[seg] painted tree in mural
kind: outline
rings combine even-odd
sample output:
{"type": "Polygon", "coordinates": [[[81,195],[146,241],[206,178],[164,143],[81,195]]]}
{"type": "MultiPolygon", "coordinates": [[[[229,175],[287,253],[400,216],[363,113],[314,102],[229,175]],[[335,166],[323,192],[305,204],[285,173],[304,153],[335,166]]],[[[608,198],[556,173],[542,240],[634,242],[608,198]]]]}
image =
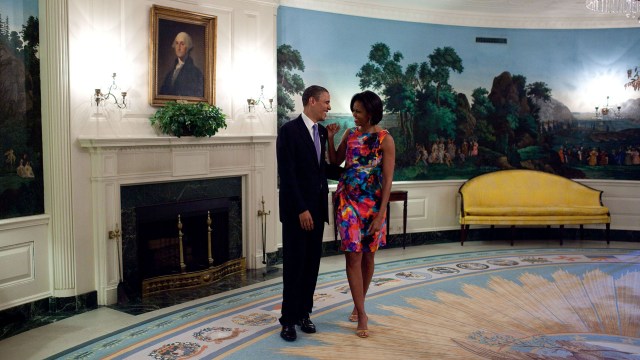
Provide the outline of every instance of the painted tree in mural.
{"type": "Polygon", "coordinates": [[[290,119],[287,116],[295,110],[295,105],[292,96],[303,93],[305,87],[303,79],[299,74],[293,73],[294,70],[305,71],[305,66],[299,51],[286,44],[282,44],[277,49],[277,100],[278,106],[277,110],[278,126],[290,119]]]}
{"type": "Polygon", "coordinates": [[[625,84],[625,88],[630,87],[634,89],[636,91],[640,90],[640,73],[637,66],[633,69],[628,69],[627,71],[627,75],[629,80],[630,81],[625,84]]]}
{"type": "Polygon", "coordinates": [[[435,49],[428,57],[428,61],[421,63],[410,63],[404,71],[401,62],[404,56],[399,52],[392,53],[388,45],[381,43],[375,43],[371,48],[367,62],[356,75],[360,78],[359,85],[362,90],[368,88],[381,92],[385,99],[385,111],[398,115],[401,133],[403,141],[400,145],[399,151],[410,149],[417,143],[425,143],[443,136],[454,137],[456,130],[456,96],[448,82],[451,70],[459,73],[463,71],[462,61],[453,48],[448,47],[435,49]]]}
{"type": "Polygon", "coordinates": [[[450,72],[454,71],[458,73],[462,73],[464,69],[462,65],[462,60],[457,54],[453,48],[449,47],[442,48],[437,48],[428,56],[430,68],[424,63],[425,72],[421,72],[421,79],[424,83],[428,83],[432,82],[435,86],[436,90],[436,104],[440,107],[440,98],[439,94],[446,89],[449,93],[452,90],[449,84],[450,72]]]}
{"type": "MultiPolygon", "coordinates": [[[[13,53],[17,55],[21,53],[24,43],[21,38],[19,33],[16,31],[11,31],[9,28],[9,19],[8,17],[3,21],[0,14],[0,41],[4,45],[8,47],[13,53]]],[[[23,29],[25,27],[23,24],[23,29]]]]}
{"type": "Polygon", "coordinates": [[[38,56],[39,46],[39,19],[31,16],[27,20],[26,24],[22,26],[21,34],[23,41],[22,54],[27,72],[30,75],[25,84],[27,91],[31,93],[33,105],[27,114],[27,118],[32,119],[37,122],[31,129],[32,133],[31,135],[33,139],[42,139],[42,135],[40,122],[41,116],[41,98],[40,75],[40,60],[38,56]]]}
{"type": "Polygon", "coordinates": [[[473,104],[471,107],[471,114],[476,121],[476,125],[471,134],[464,134],[465,138],[472,138],[475,134],[475,138],[482,144],[495,143],[495,134],[491,126],[487,120],[490,114],[495,113],[495,108],[488,98],[489,90],[479,87],[474,89],[472,95],[473,104]]]}
{"type": "Polygon", "coordinates": [[[9,19],[7,16],[6,21],[3,21],[2,19],[2,15],[0,12],[0,38],[8,38],[9,33],[9,19]]]}
{"type": "Polygon", "coordinates": [[[461,101],[466,104],[466,99],[459,99],[449,83],[450,75],[452,71],[459,73],[463,72],[462,60],[452,47],[435,48],[428,57],[428,61],[420,64],[417,79],[418,89],[417,94],[418,98],[417,111],[416,133],[420,142],[435,141],[436,139],[455,138],[458,127],[458,121],[465,118],[459,106],[461,101]]]}
{"type": "Polygon", "coordinates": [[[368,62],[362,66],[360,70],[356,75],[359,79],[359,85],[361,89],[372,89],[381,92],[385,99],[385,110],[390,113],[398,114],[400,128],[406,145],[413,143],[412,122],[415,111],[416,94],[415,81],[418,67],[414,64],[408,66],[406,71],[403,73],[401,62],[403,55],[399,52],[391,53],[389,46],[383,43],[375,43],[371,48],[368,58],[368,62]]]}

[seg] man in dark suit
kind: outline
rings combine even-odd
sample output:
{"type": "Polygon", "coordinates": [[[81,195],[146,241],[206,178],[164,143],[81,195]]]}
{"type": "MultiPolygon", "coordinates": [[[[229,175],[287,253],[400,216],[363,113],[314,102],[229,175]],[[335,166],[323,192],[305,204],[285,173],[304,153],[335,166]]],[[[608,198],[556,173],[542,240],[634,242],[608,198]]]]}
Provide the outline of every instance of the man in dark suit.
{"type": "Polygon", "coordinates": [[[176,58],[172,68],[165,76],[163,83],[159,92],[160,95],[171,95],[200,97],[204,96],[204,76],[200,69],[196,67],[190,55],[193,46],[193,42],[189,34],[185,32],[179,32],[176,36],[172,45],[175,52],[176,58]]]}
{"type": "Polygon", "coordinates": [[[278,167],[278,173],[280,181],[279,206],[283,237],[283,298],[280,322],[282,326],[281,337],[287,341],[293,341],[297,338],[295,325],[299,325],[304,333],[316,333],[316,327],[309,318],[313,305],[313,295],[315,290],[321,257],[324,223],[328,221],[328,202],[327,165],[325,158],[327,131],[324,126],[318,124],[326,119],[327,113],[331,108],[329,92],[321,86],[313,85],[304,90],[302,97],[303,112],[296,118],[286,123],[280,128],[276,143],[278,167]]]}

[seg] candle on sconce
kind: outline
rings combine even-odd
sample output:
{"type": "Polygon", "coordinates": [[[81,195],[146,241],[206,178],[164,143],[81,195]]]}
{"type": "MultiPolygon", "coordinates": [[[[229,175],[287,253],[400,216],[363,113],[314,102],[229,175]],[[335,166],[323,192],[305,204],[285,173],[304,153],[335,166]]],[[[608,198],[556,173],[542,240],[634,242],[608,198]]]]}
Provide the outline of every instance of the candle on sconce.
{"type": "Polygon", "coordinates": [[[94,89],[93,101],[94,101],[96,106],[106,105],[106,100],[111,99],[118,108],[123,109],[127,107],[127,103],[126,99],[127,95],[127,91],[120,91],[121,98],[119,100],[113,92],[121,88],[116,84],[116,75],[115,71],[112,75],[112,82],[108,89],[106,94],[102,92],[100,88],[94,89]]]}

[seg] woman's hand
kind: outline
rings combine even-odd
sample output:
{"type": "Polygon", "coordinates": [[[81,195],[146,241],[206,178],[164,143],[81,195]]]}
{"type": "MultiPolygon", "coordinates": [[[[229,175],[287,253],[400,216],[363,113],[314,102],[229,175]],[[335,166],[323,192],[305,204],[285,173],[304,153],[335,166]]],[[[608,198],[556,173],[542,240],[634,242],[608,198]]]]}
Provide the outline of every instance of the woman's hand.
{"type": "Polygon", "coordinates": [[[386,216],[381,214],[383,213],[379,213],[374,219],[370,225],[368,229],[368,234],[372,235],[378,232],[382,229],[382,225],[385,217],[386,216]]]}
{"type": "Polygon", "coordinates": [[[326,125],[326,128],[328,132],[328,135],[329,139],[333,139],[335,135],[336,134],[337,134],[340,129],[340,125],[336,123],[334,123],[326,125]]]}

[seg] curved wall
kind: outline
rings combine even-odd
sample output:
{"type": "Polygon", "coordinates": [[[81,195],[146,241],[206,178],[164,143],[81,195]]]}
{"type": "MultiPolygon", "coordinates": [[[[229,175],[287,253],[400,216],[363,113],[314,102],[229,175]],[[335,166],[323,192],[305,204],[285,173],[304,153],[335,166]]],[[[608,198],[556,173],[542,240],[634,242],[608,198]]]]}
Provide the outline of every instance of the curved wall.
{"type": "MultiPolygon", "coordinates": [[[[335,14],[336,21],[326,20],[330,27],[343,28],[343,14],[367,18],[408,22],[487,28],[493,33],[526,30],[554,29],[558,31],[600,29],[604,33],[614,33],[616,28],[635,28],[638,22],[619,16],[602,16],[588,12],[583,3],[547,1],[534,2],[494,1],[421,1],[336,1],[284,0],[280,2],[281,9],[290,8],[335,14]]],[[[434,181],[408,181],[394,182],[394,190],[409,190],[408,217],[408,232],[416,233],[459,229],[458,216],[457,190],[464,180],[438,180],[434,181]]],[[[639,182],[626,180],[587,179],[580,182],[603,191],[603,203],[612,210],[612,229],[637,231],[640,226],[640,207],[637,194],[639,182]]],[[[310,25],[325,40],[317,43],[309,42],[310,46],[320,55],[333,47],[334,62],[326,74],[309,64],[320,63],[315,58],[305,62],[307,72],[312,72],[311,79],[322,79],[326,82],[332,82],[331,77],[353,76],[354,71],[347,72],[341,62],[347,51],[340,51],[343,43],[347,44],[352,41],[354,46],[360,45],[359,27],[344,27],[342,40],[335,41],[333,30],[329,33],[321,28],[310,25]]],[[[278,22],[279,44],[284,43],[300,34],[306,34],[304,28],[308,23],[304,17],[294,16],[293,27],[283,27],[282,17],[278,22]]],[[[391,234],[401,232],[402,222],[402,203],[392,203],[391,234]]],[[[339,108],[344,96],[334,97],[332,92],[332,107],[339,108]]],[[[325,241],[333,240],[333,227],[325,229],[325,241]]],[[[552,54],[540,54],[540,63],[547,68],[551,65],[543,59],[552,54]]],[[[383,38],[386,34],[379,27],[374,33],[383,38]]],[[[341,86],[337,83],[326,86],[330,89],[341,86]]],[[[320,56],[308,51],[309,57],[320,56]]],[[[586,43],[574,47],[583,49],[586,43]]],[[[600,49],[594,48],[594,52],[602,53],[600,49]]],[[[302,12],[290,11],[298,16],[302,12]]],[[[636,40],[630,38],[630,43],[635,44],[636,40]]],[[[437,38],[439,34],[430,34],[437,38]]],[[[335,30],[336,35],[342,30],[335,30]]],[[[333,18],[329,15],[323,19],[333,18]]]]}

